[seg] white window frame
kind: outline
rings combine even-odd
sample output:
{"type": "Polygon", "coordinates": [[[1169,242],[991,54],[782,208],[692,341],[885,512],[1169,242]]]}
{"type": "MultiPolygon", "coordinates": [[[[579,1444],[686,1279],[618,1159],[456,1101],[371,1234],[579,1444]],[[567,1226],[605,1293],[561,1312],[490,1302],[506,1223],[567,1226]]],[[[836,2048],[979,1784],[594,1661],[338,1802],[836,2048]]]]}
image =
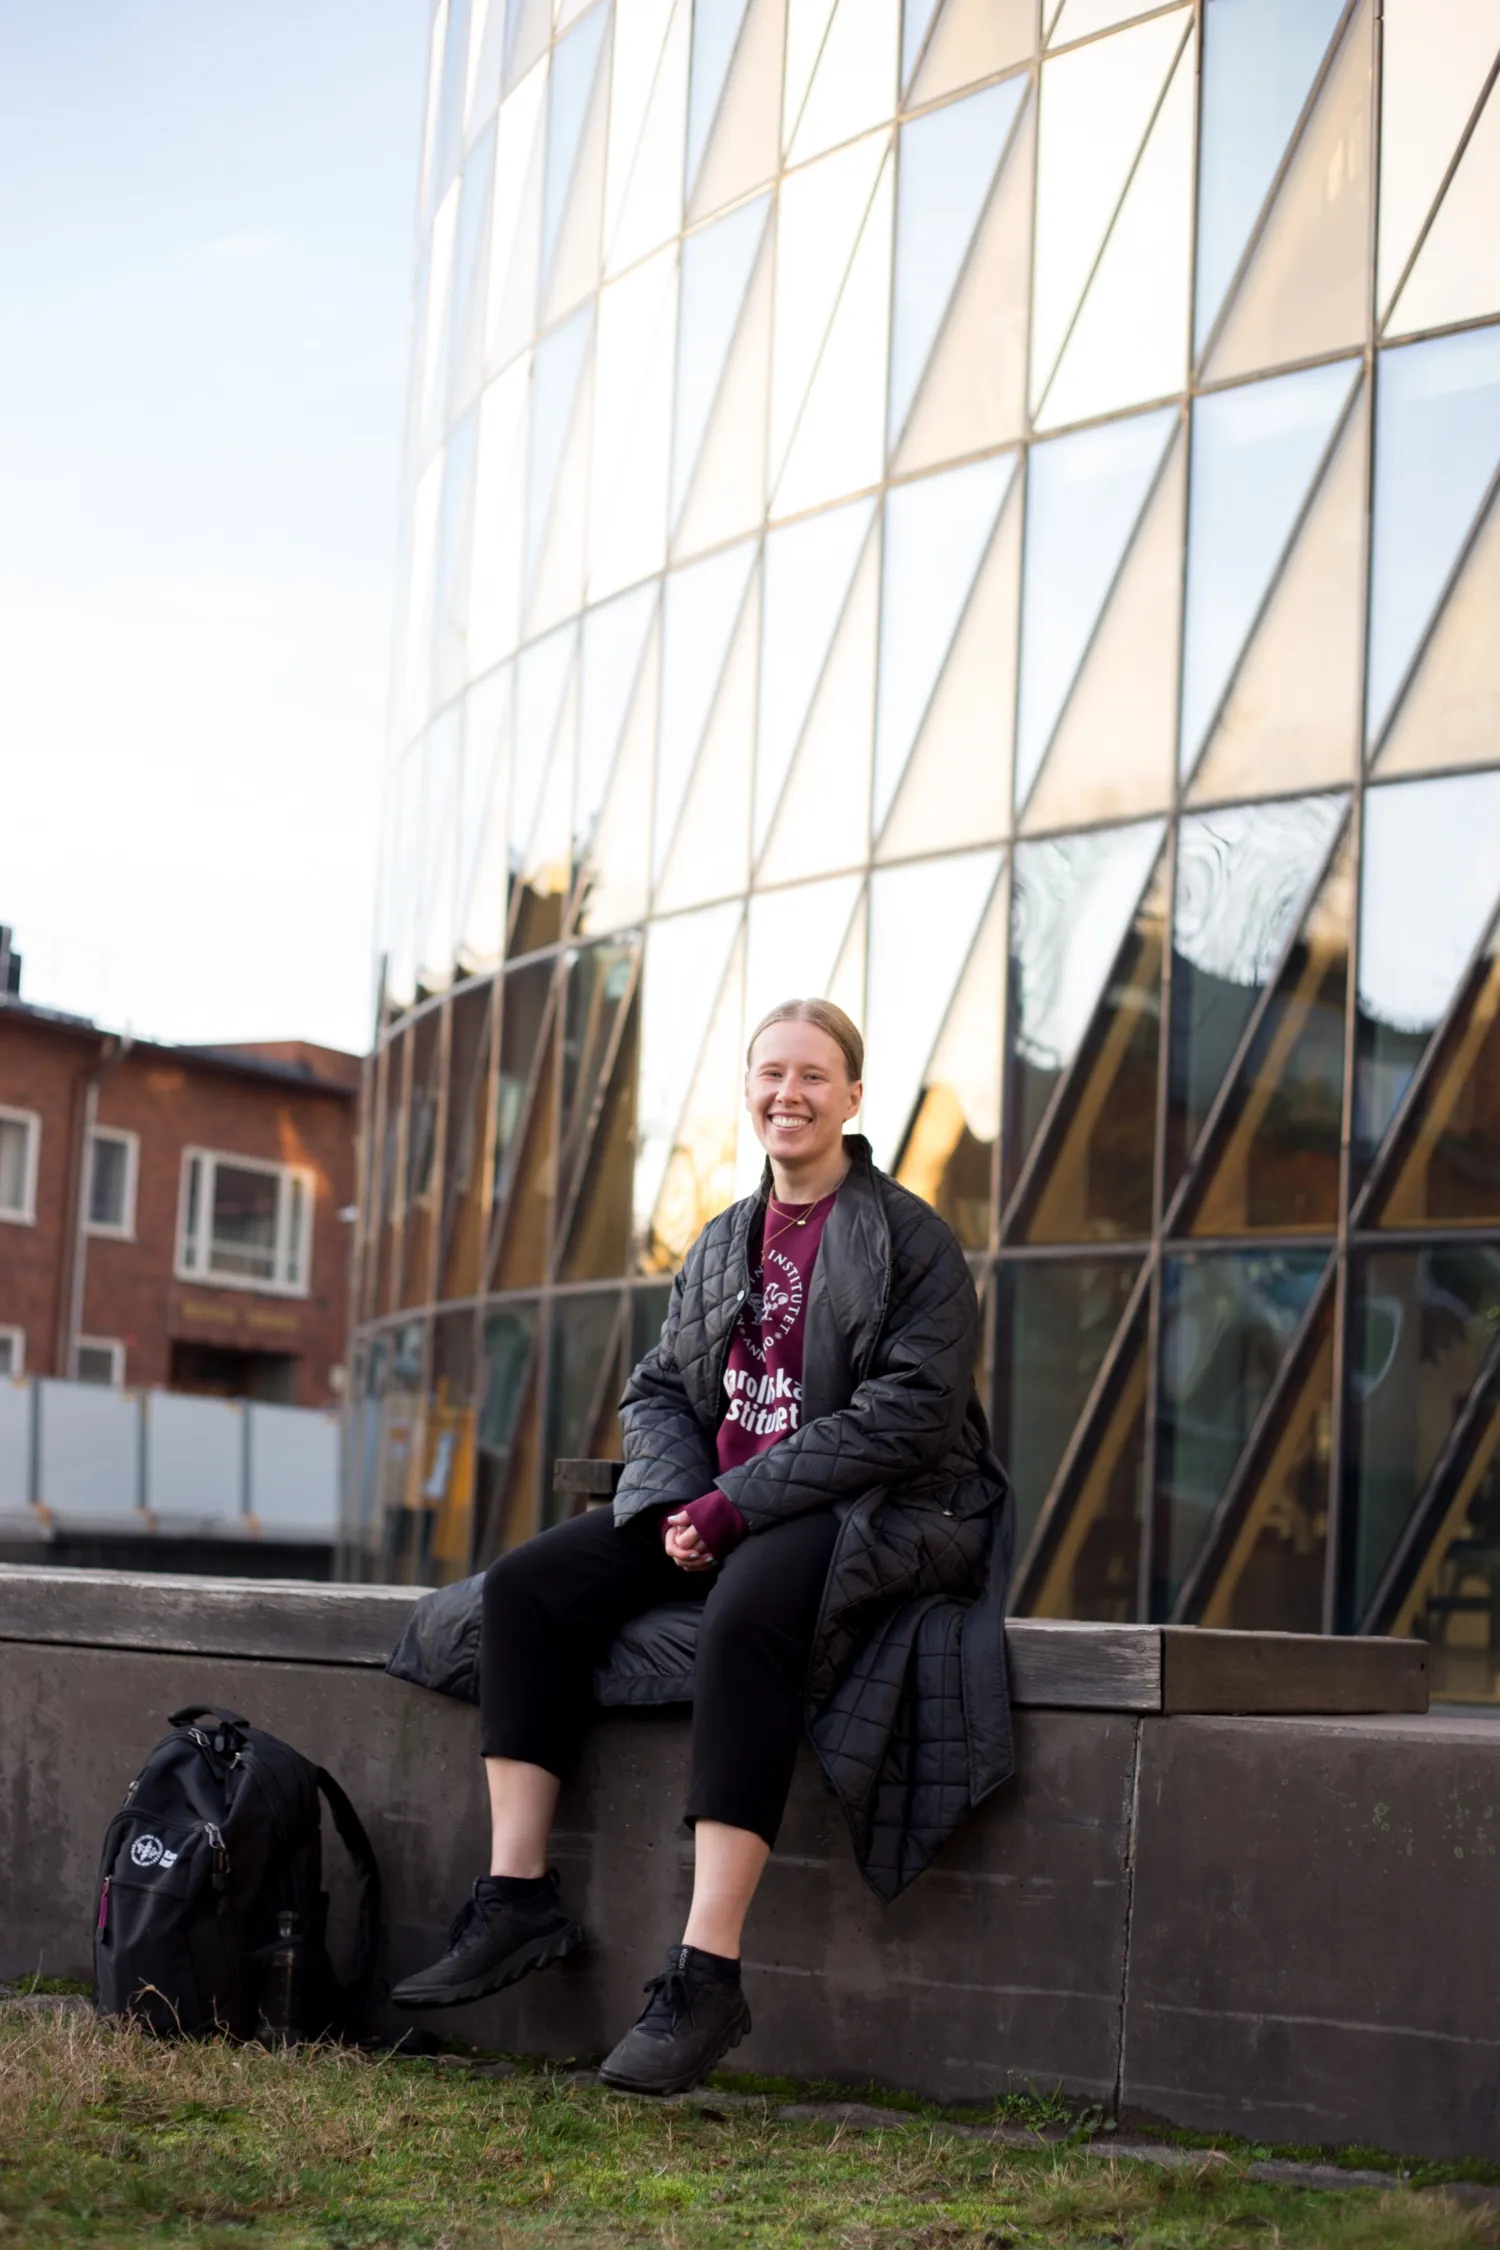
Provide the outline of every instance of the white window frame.
{"type": "Polygon", "coordinates": [[[13,1379],[21,1377],[25,1371],[26,1349],[26,1333],[24,1329],[11,1325],[0,1326],[0,1341],[9,1341],[12,1349],[12,1364],[6,1373],[13,1379]]]}
{"type": "Polygon", "coordinates": [[[137,1189],[139,1162],[139,1134],[126,1129],[109,1126],[95,1126],[90,1137],[86,1211],[92,1206],[93,1158],[94,1147],[101,1139],[123,1143],[126,1151],[124,1217],[120,1224],[100,1222],[86,1216],[86,1230],[91,1237],[129,1241],[135,1240],[137,1189]]]}
{"type": "Polygon", "coordinates": [[[79,1335],[74,1342],[74,1363],[71,1372],[74,1380],[82,1380],[77,1373],[78,1355],[84,1349],[108,1352],[111,1356],[112,1371],[109,1379],[110,1387],[120,1388],[124,1387],[126,1350],[125,1344],[119,1339],[79,1335]]]}
{"type": "Polygon", "coordinates": [[[192,1146],[183,1149],[175,1266],[176,1277],[206,1287],[237,1289],[257,1293],[305,1299],[310,1293],[314,1224],[316,1174],[311,1168],[277,1163],[221,1150],[192,1146]],[[215,1272],[207,1261],[216,1172],[218,1164],[272,1176],[280,1182],[273,1278],[215,1272]],[[202,1201],[196,1259],[189,1256],[195,1247],[189,1238],[190,1189],[195,1164],[201,1167],[202,1201]],[[296,1199],[291,1191],[295,1184],[303,1191],[299,1278],[285,1279],[296,1245],[292,1239],[296,1199]]]}
{"type": "Polygon", "coordinates": [[[27,1129],[27,1149],[22,1209],[16,1210],[0,1206],[0,1223],[34,1225],[36,1221],[36,1202],[42,1121],[39,1113],[0,1104],[0,1121],[20,1124],[27,1129]]]}

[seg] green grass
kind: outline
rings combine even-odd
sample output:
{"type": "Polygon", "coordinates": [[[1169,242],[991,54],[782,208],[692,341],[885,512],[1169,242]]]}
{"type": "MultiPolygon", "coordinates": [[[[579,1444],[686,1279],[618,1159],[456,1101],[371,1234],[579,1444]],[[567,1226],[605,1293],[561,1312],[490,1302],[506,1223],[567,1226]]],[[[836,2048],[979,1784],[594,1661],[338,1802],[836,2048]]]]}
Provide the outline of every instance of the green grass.
{"type": "Polygon", "coordinates": [[[502,2250],[535,2244],[844,2250],[1065,2250],[1105,2244],[1150,2245],[1155,2250],[1472,2250],[1500,2244],[1498,2215],[1455,2206],[1438,2188],[1316,2193],[1248,2181],[1242,2153],[1207,2152],[1183,2171],[1106,2161],[1069,2146],[1020,2152],[953,2136],[940,2117],[913,2109],[911,2126],[880,2133],[841,2132],[832,2122],[774,2122],[768,2105],[668,2110],[523,2066],[513,2078],[486,2078],[431,2062],[306,2049],[274,2054],[222,2044],[163,2045],[72,2011],[0,2010],[0,2245],[167,2243],[282,2250],[502,2250]]]}

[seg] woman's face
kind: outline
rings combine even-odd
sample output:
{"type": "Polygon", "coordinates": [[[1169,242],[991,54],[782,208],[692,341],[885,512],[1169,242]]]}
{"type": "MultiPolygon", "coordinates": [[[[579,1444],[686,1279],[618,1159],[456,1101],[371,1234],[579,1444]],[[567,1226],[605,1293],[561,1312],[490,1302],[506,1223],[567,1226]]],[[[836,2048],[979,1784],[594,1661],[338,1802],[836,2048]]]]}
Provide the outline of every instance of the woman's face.
{"type": "Polygon", "coordinates": [[[754,1043],[746,1076],[746,1105],[761,1144],[774,1159],[795,1167],[816,1164],[835,1153],[845,1123],[859,1108],[861,1087],[849,1079],[843,1053],[836,1041],[812,1023],[785,1020],[767,1027],[754,1043]]]}

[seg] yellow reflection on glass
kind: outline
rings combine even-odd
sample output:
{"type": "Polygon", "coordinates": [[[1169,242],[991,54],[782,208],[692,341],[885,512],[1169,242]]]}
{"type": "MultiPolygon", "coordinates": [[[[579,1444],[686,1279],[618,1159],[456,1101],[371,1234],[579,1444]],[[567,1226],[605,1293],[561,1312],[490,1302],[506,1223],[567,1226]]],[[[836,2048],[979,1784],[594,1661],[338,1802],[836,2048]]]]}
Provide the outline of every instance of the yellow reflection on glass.
{"type": "MultiPolygon", "coordinates": [[[[865,1029],[869,1051],[861,1125],[872,1144],[876,1164],[894,1170],[905,1150],[940,1033],[956,996],[995,886],[1001,856],[993,850],[879,870],[870,880],[868,1000],[865,1029]]],[[[983,1020],[983,987],[988,971],[1003,954],[1003,931],[994,915],[986,921],[984,954],[974,989],[959,1012],[971,1022],[983,1020]]],[[[998,1049],[998,1009],[968,1064],[969,1083],[982,1078],[998,1049]]],[[[996,1100],[980,1103],[981,1121],[993,1127],[996,1100]]]]}
{"type": "Polygon", "coordinates": [[[712,1208],[711,1197],[731,1181],[741,1069],[739,1057],[743,952],[736,945],[744,920],[738,901],[651,923],[647,934],[644,963],[634,1200],[635,1229],[643,1271],[672,1271],[712,1208]]]}
{"type": "Polygon", "coordinates": [[[462,989],[453,1001],[448,1064],[449,1096],[443,1190],[444,1212],[438,1295],[445,1300],[475,1295],[482,1286],[483,1248],[489,1209],[490,1166],[489,1157],[491,1022],[495,994],[491,983],[462,989]]]}
{"type": "Polygon", "coordinates": [[[553,1007],[518,1124],[517,1153],[513,1155],[509,1169],[511,1184],[505,1207],[499,1215],[499,1254],[491,1286],[501,1291],[531,1285],[545,1278],[557,1173],[556,1011],[553,1007]]]}
{"type": "Polygon", "coordinates": [[[1500,505],[1492,503],[1392,722],[1377,762],[1381,777],[1494,762],[1500,740],[1500,586],[1500,505]]]}
{"type": "Polygon", "coordinates": [[[1403,276],[1500,45],[1500,9],[1495,0],[1384,0],[1382,15],[1382,59],[1378,271],[1378,309],[1383,317],[1403,276]]]}
{"type": "MultiPolygon", "coordinates": [[[[597,935],[630,925],[644,916],[648,894],[651,833],[652,787],[660,677],[660,618],[654,602],[645,645],[628,697],[613,760],[589,844],[577,874],[577,926],[583,935],[597,935]]],[[[592,745],[587,628],[580,750],[592,745]]]]}
{"type": "Polygon", "coordinates": [[[484,1375],[476,1433],[475,1566],[481,1568],[534,1531],[539,1450],[538,1307],[532,1299],[506,1305],[485,1317],[483,1332],[484,1375]]]}
{"type": "Polygon", "coordinates": [[[1006,943],[1004,885],[997,885],[924,1077],[920,1098],[895,1165],[895,1177],[938,1209],[968,1250],[988,1249],[992,1227],[994,1157],[1000,1130],[1001,1014],[1006,943]]]}
{"type": "Polygon", "coordinates": [[[1053,1522],[1061,1527],[1045,1540],[1039,1585],[1025,1612],[1038,1617],[1126,1623],[1137,1616],[1144,1465],[1147,1362],[1143,1324],[1125,1342],[1112,1379],[1105,1387],[1084,1444],[1077,1448],[1054,1493],[1053,1522]]]}

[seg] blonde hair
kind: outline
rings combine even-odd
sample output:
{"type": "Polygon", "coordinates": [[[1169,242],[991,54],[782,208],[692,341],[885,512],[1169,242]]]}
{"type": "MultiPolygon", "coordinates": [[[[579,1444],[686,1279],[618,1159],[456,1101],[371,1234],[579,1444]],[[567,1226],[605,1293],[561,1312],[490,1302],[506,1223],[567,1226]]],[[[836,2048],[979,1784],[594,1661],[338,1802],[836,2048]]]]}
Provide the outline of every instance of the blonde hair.
{"type": "Polygon", "coordinates": [[[819,998],[786,1000],[772,1008],[756,1026],[746,1051],[747,1068],[750,1063],[755,1043],[763,1033],[776,1024],[791,1021],[811,1024],[827,1035],[841,1050],[850,1083],[860,1082],[863,1076],[864,1048],[861,1033],[847,1014],[833,1002],[819,998]]]}

